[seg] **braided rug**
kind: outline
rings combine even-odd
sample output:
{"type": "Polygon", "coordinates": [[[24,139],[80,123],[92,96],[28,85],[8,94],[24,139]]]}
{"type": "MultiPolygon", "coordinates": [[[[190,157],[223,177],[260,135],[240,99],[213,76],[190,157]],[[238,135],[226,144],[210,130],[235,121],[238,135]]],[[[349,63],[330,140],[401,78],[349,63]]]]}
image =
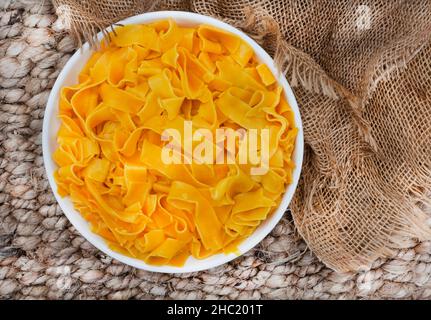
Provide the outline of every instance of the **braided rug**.
{"type": "Polygon", "coordinates": [[[431,243],[411,241],[410,248],[400,251],[389,260],[377,260],[369,271],[357,273],[337,273],[325,267],[307,248],[295,231],[290,214],[286,214],[285,218],[258,247],[230,263],[205,272],[177,275],[151,273],[135,269],[114,260],[97,250],[73,228],[58,206],[48,185],[43,166],[41,142],[42,121],[47,98],[59,72],[76,49],[76,45],[58,20],[49,1],[16,0],[0,0],[0,231],[0,299],[242,299],[399,299],[403,298],[426,299],[431,298],[431,243]]]}

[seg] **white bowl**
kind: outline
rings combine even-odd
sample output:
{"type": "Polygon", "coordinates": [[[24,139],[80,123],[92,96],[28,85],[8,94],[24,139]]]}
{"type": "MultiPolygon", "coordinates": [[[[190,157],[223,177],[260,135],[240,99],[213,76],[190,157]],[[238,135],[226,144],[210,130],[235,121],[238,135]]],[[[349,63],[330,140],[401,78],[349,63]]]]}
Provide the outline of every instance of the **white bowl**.
{"type": "MultiPolygon", "coordinates": [[[[219,254],[200,260],[190,257],[183,267],[147,265],[144,261],[123,255],[110,249],[102,238],[91,231],[88,223],[74,207],[69,197],[62,198],[57,191],[57,186],[54,180],[54,171],[58,168],[51,157],[57,147],[56,138],[60,123],[58,116],[58,104],[61,87],[77,84],[78,74],[90,57],[92,52],[87,42],[68,61],[59,75],[51,91],[44,116],[42,138],[43,155],[45,168],[50,185],[57,201],[65,214],[74,227],[93,245],[108,255],[124,263],[140,269],[157,272],[174,273],[193,272],[207,269],[221,265],[238,257],[234,254],[219,254]]],[[[124,25],[133,24],[146,24],[158,20],[172,18],[180,25],[190,25],[208,24],[237,35],[252,46],[258,59],[269,67],[274,75],[280,74],[278,80],[284,91],[286,98],[294,113],[295,123],[299,131],[296,139],[293,157],[296,167],[293,172],[293,182],[288,186],[279,206],[250,236],[239,245],[238,250],[242,254],[251,249],[267,236],[283,216],[292,198],[298,182],[302,165],[303,155],[303,134],[301,116],[294,95],[285,77],[278,72],[272,59],[257,43],[241,31],[225,23],[213,18],[193,13],[172,11],[161,11],[146,13],[131,17],[119,22],[124,25]]],[[[101,31],[98,35],[99,42],[102,38],[101,31]]]]}

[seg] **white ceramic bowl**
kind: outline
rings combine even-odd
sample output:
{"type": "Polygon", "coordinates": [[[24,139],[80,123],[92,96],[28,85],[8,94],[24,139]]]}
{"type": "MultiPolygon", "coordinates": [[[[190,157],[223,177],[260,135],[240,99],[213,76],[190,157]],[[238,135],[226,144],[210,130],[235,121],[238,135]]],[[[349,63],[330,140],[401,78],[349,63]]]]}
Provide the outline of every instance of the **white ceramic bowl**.
{"type": "MultiPolygon", "coordinates": [[[[57,191],[57,186],[54,180],[54,171],[58,168],[51,157],[57,146],[56,137],[60,122],[58,118],[58,104],[61,87],[77,84],[78,74],[92,54],[88,42],[69,59],[69,60],[59,75],[51,91],[45,112],[43,126],[42,140],[44,164],[49,182],[57,201],[65,214],[75,228],[91,243],[100,250],[112,257],[131,266],[149,271],[170,273],[193,272],[207,269],[221,265],[238,257],[234,254],[219,254],[200,260],[190,257],[183,267],[163,266],[157,266],[149,265],[142,261],[121,254],[110,249],[102,238],[91,231],[88,222],[75,210],[69,197],[61,198],[57,191]]],[[[293,93],[285,77],[280,75],[278,80],[284,90],[285,96],[295,115],[295,123],[299,130],[296,141],[293,157],[296,167],[293,173],[293,182],[288,186],[279,206],[255,231],[254,233],[241,243],[238,249],[242,254],[251,249],[267,236],[283,216],[292,198],[298,182],[302,165],[303,153],[303,133],[300,113],[293,93]]],[[[202,24],[209,24],[237,35],[253,47],[256,55],[260,61],[266,64],[275,75],[279,74],[271,57],[253,40],[241,31],[225,23],[213,18],[189,12],[161,11],[146,13],[131,17],[119,22],[124,25],[133,24],[144,24],[163,19],[172,18],[180,25],[192,26],[202,24]]],[[[102,33],[98,33],[98,39],[102,40],[102,33]]]]}

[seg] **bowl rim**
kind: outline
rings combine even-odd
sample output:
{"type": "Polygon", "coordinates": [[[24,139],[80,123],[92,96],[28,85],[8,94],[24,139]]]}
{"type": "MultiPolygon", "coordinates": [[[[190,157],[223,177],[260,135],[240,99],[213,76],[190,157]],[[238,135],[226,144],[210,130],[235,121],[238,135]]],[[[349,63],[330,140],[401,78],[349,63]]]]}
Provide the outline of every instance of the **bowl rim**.
{"type": "MultiPolygon", "coordinates": [[[[152,272],[169,273],[187,273],[205,270],[219,266],[240,257],[260,243],[274,228],[282,218],[296,190],[302,167],[304,146],[303,129],[300,113],[294,94],[284,75],[278,71],[273,60],[266,51],[245,33],[229,24],[212,17],[190,12],[178,11],[154,11],[133,16],[115,23],[120,25],[137,24],[144,24],[166,19],[172,19],[181,25],[191,25],[208,24],[237,35],[253,47],[254,52],[258,59],[267,65],[271,71],[276,77],[294,114],[295,124],[298,129],[293,156],[295,160],[295,167],[292,174],[292,183],[287,186],[279,205],[275,211],[263,222],[259,226],[249,237],[242,241],[238,248],[241,254],[217,254],[204,259],[197,260],[192,257],[188,259],[183,267],[177,267],[164,265],[160,266],[150,265],[141,260],[130,257],[114,251],[107,246],[105,240],[90,230],[89,224],[71,204],[69,197],[62,198],[58,193],[53,174],[57,167],[52,158],[52,149],[49,144],[53,138],[50,130],[52,126],[51,123],[58,114],[58,100],[61,88],[65,85],[65,78],[73,69],[81,57],[92,52],[87,42],[70,57],[59,74],[50,93],[44,114],[42,134],[42,146],[44,166],[50,187],[60,208],[77,231],[94,246],[105,254],[121,262],[136,268],[152,272]],[[187,265],[190,259],[196,261],[191,265],[187,265]]],[[[97,34],[97,40],[101,41],[103,35],[102,31],[97,34]]],[[[104,30],[109,31],[108,27],[104,30]]]]}

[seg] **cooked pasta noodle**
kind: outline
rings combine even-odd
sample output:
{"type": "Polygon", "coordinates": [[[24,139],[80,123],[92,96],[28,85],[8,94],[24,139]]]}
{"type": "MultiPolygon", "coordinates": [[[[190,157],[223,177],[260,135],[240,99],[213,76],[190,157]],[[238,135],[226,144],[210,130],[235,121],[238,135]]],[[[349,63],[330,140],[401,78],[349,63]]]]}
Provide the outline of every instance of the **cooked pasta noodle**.
{"type": "Polygon", "coordinates": [[[55,177],[60,195],[70,197],[75,207],[90,224],[93,232],[104,238],[112,249],[155,265],[182,266],[190,255],[199,259],[219,253],[237,252],[237,246],[255,230],[277,207],[286,187],[292,180],[293,163],[292,156],[297,131],[292,112],[277,81],[267,66],[258,62],[251,47],[237,36],[207,25],[192,27],[180,27],[172,20],[165,20],[145,25],[129,25],[117,28],[109,44],[104,43],[99,51],[95,52],[79,75],[79,84],[62,88],[59,106],[61,125],[57,135],[58,147],[52,157],[58,166],[55,177]],[[192,122],[192,131],[202,127],[212,132],[219,128],[244,129],[269,129],[269,169],[264,175],[250,175],[249,170],[255,164],[241,163],[234,159],[233,163],[189,163],[167,164],[162,161],[162,151],[167,142],[160,139],[164,129],[174,128],[182,132],[185,121],[192,122]]]}

